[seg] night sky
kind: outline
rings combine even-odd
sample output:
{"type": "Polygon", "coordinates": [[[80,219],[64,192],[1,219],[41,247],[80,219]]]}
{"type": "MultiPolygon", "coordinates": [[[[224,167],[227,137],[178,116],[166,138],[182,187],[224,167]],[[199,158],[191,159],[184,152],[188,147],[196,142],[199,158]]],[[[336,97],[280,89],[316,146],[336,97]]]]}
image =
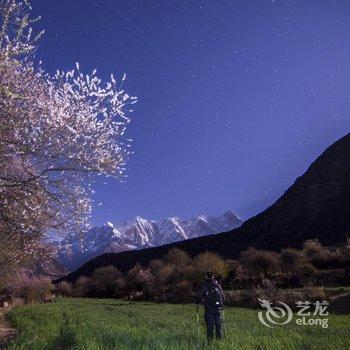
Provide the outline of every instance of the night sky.
{"type": "Polygon", "coordinates": [[[96,202],[104,202],[93,211],[93,222],[100,225],[107,220],[115,222],[128,220],[137,215],[154,219],[171,216],[190,217],[201,213],[217,215],[231,208],[242,217],[247,218],[265,208],[278,198],[326,147],[349,131],[350,123],[350,0],[253,1],[215,0],[210,1],[86,0],[32,0],[33,12],[42,16],[40,27],[47,29],[36,54],[49,72],[72,68],[78,60],[82,71],[89,72],[96,68],[101,76],[106,77],[112,72],[121,77],[123,73],[127,74],[126,91],[139,98],[126,136],[133,139],[132,149],[135,153],[128,162],[128,177],[126,183],[100,180],[96,187],[96,202]]]}

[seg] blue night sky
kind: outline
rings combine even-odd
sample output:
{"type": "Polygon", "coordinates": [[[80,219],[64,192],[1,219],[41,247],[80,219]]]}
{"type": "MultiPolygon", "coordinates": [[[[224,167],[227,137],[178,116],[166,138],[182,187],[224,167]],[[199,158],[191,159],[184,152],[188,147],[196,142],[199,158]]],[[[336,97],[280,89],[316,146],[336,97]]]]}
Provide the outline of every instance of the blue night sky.
{"type": "Polygon", "coordinates": [[[208,1],[92,0],[32,0],[33,12],[42,16],[40,27],[47,29],[36,54],[49,72],[72,68],[78,60],[82,70],[88,72],[97,67],[100,76],[107,77],[113,72],[119,77],[127,73],[126,91],[139,98],[126,136],[135,140],[131,146],[135,153],[128,162],[128,177],[126,183],[100,180],[96,185],[95,201],[104,203],[93,211],[93,222],[100,225],[107,220],[115,222],[128,220],[137,215],[154,219],[171,216],[189,217],[202,213],[217,215],[231,208],[245,219],[265,208],[278,198],[326,147],[349,131],[350,123],[350,0],[251,1],[217,0],[208,1]]]}

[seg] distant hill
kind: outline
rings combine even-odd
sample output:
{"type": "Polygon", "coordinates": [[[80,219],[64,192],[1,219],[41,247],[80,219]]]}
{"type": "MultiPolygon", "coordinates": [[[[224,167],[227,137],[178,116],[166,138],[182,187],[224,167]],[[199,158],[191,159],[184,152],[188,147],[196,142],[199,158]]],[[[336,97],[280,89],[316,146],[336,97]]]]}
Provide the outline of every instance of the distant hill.
{"type": "Polygon", "coordinates": [[[247,221],[240,227],[234,230],[216,235],[212,235],[148,249],[125,252],[114,254],[104,254],[90,261],[74,272],[65,277],[66,280],[74,280],[81,275],[90,275],[95,268],[111,264],[123,270],[127,270],[139,262],[145,266],[152,259],[161,258],[171,247],[178,247],[186,251],[193,256],[205,251],[212,251],[216,252],[225,258],[237,258],[241,251],[253,246],[259,249],[278,250],[284,247],[299,247],[307,239],[319,239],[323,244],[332,245],[343,243],[350,232],[350,134],[349,133],[328,148],[323,154],[314,161],[304,175],[298,178],[292,186],[271,206],[263,212],[247,221]]]}
{"type": "Polygon", "coordinates": [[[58,261],[64,266],[72,271],[93,258],[104,253],[112,253],[153,247],[188,239],[228,231],[238,227],[242,224],[242,220],[237,217],[232,211],[228,211],[220,216],[212,216],[202,215],[186,220],[175,217],[156,220],[148,220],[138,216],[133,220],[123,223],[115,224],[108,222],[104,225],[100,227],[93,227],[83,236],[71,234],[55,244],[58,255],[58,261]]]}

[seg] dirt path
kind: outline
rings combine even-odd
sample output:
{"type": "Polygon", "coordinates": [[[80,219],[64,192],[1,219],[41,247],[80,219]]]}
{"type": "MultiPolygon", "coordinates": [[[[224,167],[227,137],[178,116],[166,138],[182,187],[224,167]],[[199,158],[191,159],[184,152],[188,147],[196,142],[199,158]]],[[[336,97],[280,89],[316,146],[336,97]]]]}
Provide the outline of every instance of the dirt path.
{"type": "Polygon", "coordinates": [[[5,317],[5,312],[4,308],[0,308],[0,349],[5,349],[9,341],[15,336],[16,332],[16,330],[10,326],[8,322],[5,317]]]}

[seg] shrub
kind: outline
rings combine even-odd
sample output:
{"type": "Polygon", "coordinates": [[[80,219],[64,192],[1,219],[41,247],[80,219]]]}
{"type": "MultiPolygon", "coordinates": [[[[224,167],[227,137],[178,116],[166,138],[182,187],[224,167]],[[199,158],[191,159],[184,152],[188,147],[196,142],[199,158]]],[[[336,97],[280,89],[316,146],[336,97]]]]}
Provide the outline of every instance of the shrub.
{"type": "Polygon", "coordinates": [[[227,272],[228,270],[227,279],[225,285],[230,288],[234,288],[238,283],[238,279],[243,276],[242,275],[241,273],[242,271],[242,267],[237,260],[228,260],[226,261],[227,267],[227,272]]]}
{"type": "Polygon", "coordinates": [[[338,248],[336,254],[338,258],[339,264],[339,265],[343,267],[347,266],[350,267],[350,243],[349,243],[346,245],[338,248]]]}
{"type": "Polygon", "coordinates": [[[228,266],[225,261],[218,255],[214,253],[209,252],[205,252],[195,257],[192,262],[190,272],[192,276],[192,280],[198,283],[203,280],[205,276],[208,271],[213,272],[216,278],[226,278],[229,271],[228,266]]]}
{"type": "Polygon", "coordinates": [[[318,241],[307,241],[304,245],[302,253],[305,258],[309,262],[314,266],[317,268],[328,268],[335,264],[334,263],[333,260],[336,258],[334,253],[330,252],[327,248],[322,246],[318,241]]]}
{"type": "Polygon", "coordinates": [[[293,270],[298,264],[302,263],[303,258],[301,252],[295,249],[289,248],[282,250],[280,256],[283,267],[288,270],[293,270]]]}
{"type": "Polygon", "coordinates": [[[320,247],[321,245],[320,241],[317,239],[308,239],[310,240],[306,240],[303,244],[303,249],[311,248],[316,247],[320,247]]]}
{"type": "Polygon", "coordinates": [[[173,266],[171,265],[164,265],[159,272],[156,278],[155,277],[155,281],[164,285],[166,285],[172,283],[173,277],[175,273],[175,270],[173,266]]]}
{"type": "Polygon", "coordinates": [[[152,284],[153,277],[149,270],[144,269],[140,264],[136,264],[132,269],[130,269],[127,275],[127,284],[129,288],[130,289],[134,291],[143,291],[147,290],[147,287],[152,284]]]}
{"type": "Polygon", "coordinates": [[[275,282],[268,279],[263,279],[261,283],[256,289],[256,291],[258,291],[262,298],[270,300],[276,300],[276,296],[277,292],[276,284],[275,282]]]}
{"type": "Polygon", "coordinates": [[[178,248],[172,248],[165,254],[164,259],[165,264],[171,265],[176,269],[180,271],[182,271],[188,267],[191,261],[191,260],[188,254],[182,250],[178,248]]]}
{"type": "Polygon", "coordinates": [[[190,281],[184,280],[175,285],[172,289],[172,291],[169,302],[170,301],[175,302],[193,302],[195,294],[192,289],[192,285],[190,281]]]}
{"type": "Polygon", "coordinates": [[[316,268],[311,264],[306,262],[301,264],[297,265],[294,274],[295,272],[295,277],[298,281],[298,284],[302,286],[309,285],[313,285],[316,281],[316,277],[318,272],[316,268]]]}
{"type": "Polygon", "coordinates": [[[256,308],[259,306],[258,299],[257,301],[258,296],[257,292],[253,290],[234,290],[232,291],[226,291],[224,292],[225,296],[225,305],[237,307],[256,308]]]}
{"type": "Polygon", "coordinates": [[[227,290],[229,291],[224,291],[225,299],[225,305],[230,306],[240,306],[239,303],[240,298],[239,291],[237,290],[227,290]]]}
{"type": "Polygon", "coordinates": [[[245,269],[246,268],[254,277],[266,277],[278,271],[279,269],[279,256],[277,253],[266,251],[261,251],[254,248],[249,248],[249,249],[241,253],[239,261],[245,269]]]}
{"type": "Polygon", "coordinates": [[[118,287],[117,280],[123,276],[121,272],[115,267],[111,265],[103,267],[94,270],[93,274],[92,274],[91,278],[90,295],[98,297],[113,297],[118,291],[118,287]]]}
{"type": "Polygon", "coordinates": [[[57,294],[63,297],[71,297],[73,294],[72,289],[72,284],[68,282],[64,281],[61,281],[63,282],[58,283],[56,287],[57,294]]]}
{"type": "Polygon", "coordinates": [[[88,296],[91,288],[91,280],[90,278],[85,276],[82,276],[78,278],[78,280],[74,283],[73,292],[73,296],[78,297],[84,297],[88,296]]]}
{"type": "Polygon", "coordinates": [[[313,302],[315,301],[319,301],[326,300],[327,298],[326,293],[323,287],[315,286],[313,287],[304,287],[302,290],[302,300],[305,300],[313,302]]]}
{"type": "Polygon", "coordinates": [[[149,265],[149,271],[152,277],[148,280],[147,285],[147,295],[152,299],[156,301],[167,301],[169,298],[168,294],[172,292],[170,291],[175,284],[173,283],[174,275],[176,275],[174,267],[171,265],[164,265],[163,261],[159,260],[153,260],[149,265]]]}
{"type": "Polygon", "coordinates": [[[326,286],[329,287],[346,286],[350,285],[350,271],[345,269],[333,269],[331,270],[326,270],[318,271],[316,281],[318,285],[326,286]]]}
{"type": "Polygon", "coordinates": [[[161,271],[167,273],[168,275],[166,279],[167,283],[171,283],[172,287],[182,281],[186,270],[190,264],[191,260],[188,254],[182,250],[177,248],[170,249],[165,255],[164,260],[165,266],[169,267],[166,269],[163,268],[161,271]],[[169,269],[170,265],[171,269],[169,269]]]}
{"type": "Polygon", "coordinates": [[[164,266],[164,264],[163,260],[157,259],[155,260],[153,260],[150,262],[148,267],[150,272],[153,276],[157,278],[159,277],[164,266]]]}
{"type": "Polygon", "coordinates": [[[53,296],[54,287],[51,282],[49,278],[41,276],[30,276],[26,274],[20,274],[10,282],[7,288],[7,292],[14,298],[22,298],[26,304],[29,304],[41,302],[45,302],[53,299],[54,295],[53,296]]]}

